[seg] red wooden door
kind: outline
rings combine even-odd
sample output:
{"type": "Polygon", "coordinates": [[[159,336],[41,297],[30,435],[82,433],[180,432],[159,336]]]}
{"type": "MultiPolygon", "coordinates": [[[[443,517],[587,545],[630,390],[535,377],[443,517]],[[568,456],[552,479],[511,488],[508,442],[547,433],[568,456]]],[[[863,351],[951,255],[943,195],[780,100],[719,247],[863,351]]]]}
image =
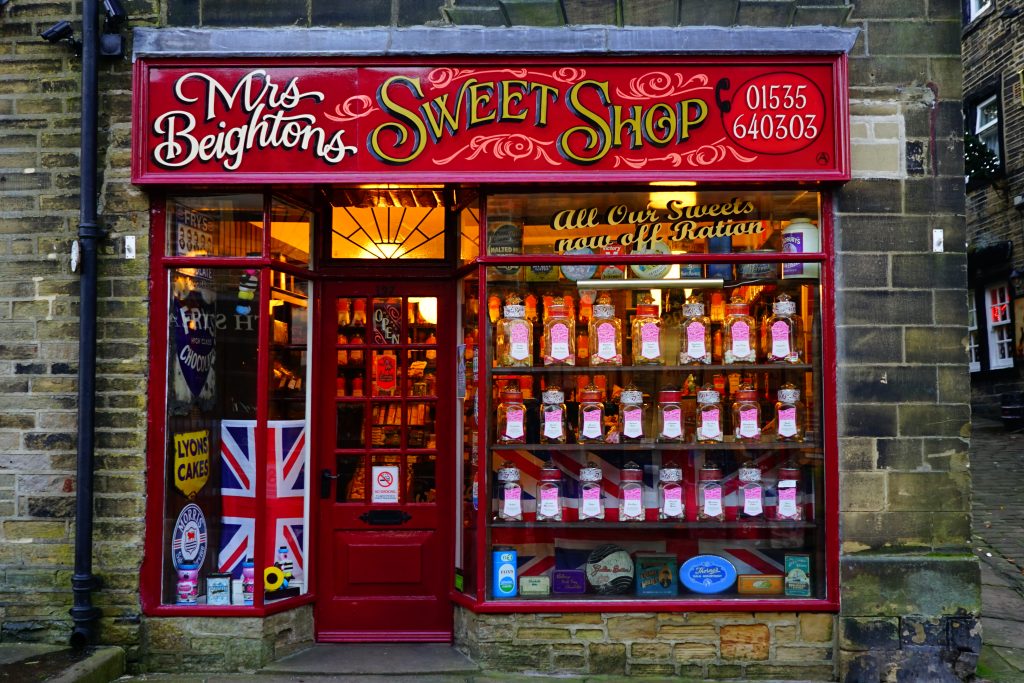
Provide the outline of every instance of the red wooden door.
{"type": "Polygon", "coordinates": [[[451,528],[453,447],[454,309],[450,283],[350,282],[324,285],[321,378],[322,440],[315,477],[320,490],[319,521],[315,550],[318,561],[316,624],[319,641],[449,641],[452,633],[452,608],[448,599],[452,570],[451,528]]]}

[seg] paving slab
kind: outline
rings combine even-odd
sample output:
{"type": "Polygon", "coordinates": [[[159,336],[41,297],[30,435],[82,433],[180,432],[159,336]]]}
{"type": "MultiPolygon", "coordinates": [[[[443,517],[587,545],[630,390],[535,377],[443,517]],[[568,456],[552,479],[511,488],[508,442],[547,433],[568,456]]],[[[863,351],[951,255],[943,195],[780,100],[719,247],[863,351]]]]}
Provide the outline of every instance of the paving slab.
{"type": "Polygon", "coordinates": [[[475,663],[447,644],[418,643],[381,644],[377,643],[353,643],[349,644],[319,644],[273,663],[260,672],[266,674],[392,675],[399,674],[415,674],[419,675],[475,673],[480,669],[475,663]]]}

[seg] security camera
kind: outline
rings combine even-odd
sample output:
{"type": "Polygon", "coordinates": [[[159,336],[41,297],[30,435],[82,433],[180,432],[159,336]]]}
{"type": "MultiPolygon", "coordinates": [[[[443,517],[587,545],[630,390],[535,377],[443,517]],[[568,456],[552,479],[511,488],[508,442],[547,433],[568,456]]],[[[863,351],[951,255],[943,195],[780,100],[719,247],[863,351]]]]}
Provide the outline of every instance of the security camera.
{"type": "Polygon", "coordinates": [[[103,0],[103,7],[107,17],[107,28],[116,28],[125,22],[128,16],[125,10],[119,0],[103,0]]]}
{"type": "Polygon", "coordinates": [[[41,33],[41,37],[51,43],[55,43],[72,38],[74,30],[71,24],[67,20],[63,20],[56,23],[41,33]]]}

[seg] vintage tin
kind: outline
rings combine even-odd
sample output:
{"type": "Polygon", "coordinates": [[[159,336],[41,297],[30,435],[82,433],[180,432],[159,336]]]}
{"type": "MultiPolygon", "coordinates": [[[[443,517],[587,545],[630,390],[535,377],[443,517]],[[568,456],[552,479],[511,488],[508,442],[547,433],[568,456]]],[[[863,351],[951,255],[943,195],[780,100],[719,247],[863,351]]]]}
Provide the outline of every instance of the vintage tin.
{"type": "Polygon", "coordinates": [[[586,593],[586,582],[585,571],[578,569],[555,569],[552,574],[552,592],[556,594],[582,594],[586,593]]]}
{"type": "Polygon", "coordinates": [[[636,595],[641,596],[676,596],[678,592],[677,567],[678,563],[675,555],[647,553],[638,553],[635,558],[636,584],[636,595]]]}
{"type": "Polygon", "coordinates": [[[524,597],[546,597],[550,595],[551,591],[551,581],[549,577],[545,576],[520,577],[519,584],[520,595],[524,597]]]}
{"type": "Polygon", "coordinates": [[[517,596],[517,551],[513,549],[495,549],[492,553],[492,566],[493,576],[492,581],[494,598],[511,598],[517,596]]]}
{"type": "Polygon", "coordinates": [[[801,554],[786,554],[785,559],[785,566],[786,572],[785,577],[784,592],[786,596],[797,597],[811,597],[811,583],[810,556],[801,554]]]}
{"type": "Polygon", "coordinates": [[[733,565],[727,560],[715,555],[699,555],[686,561],[680,569],[680,579],[685,587],[696,593],[707,594],[720,593],[730,589],[736,581],[737,574],[733,565]]]}
{"type": "Polygon", "coordinates": [[[783,593],[784,577],[782,574],[742,574],[737,576],[737,591],[740,594],[753,595],[778,595],[783,593]]]}
{"type": "Polygon", "coordinates": [[[207,596],[207,605],[227,605],[231,604],[231,575],[226,573],[224,574],[215,573],[208,576],[206,580],[207,596]]]}

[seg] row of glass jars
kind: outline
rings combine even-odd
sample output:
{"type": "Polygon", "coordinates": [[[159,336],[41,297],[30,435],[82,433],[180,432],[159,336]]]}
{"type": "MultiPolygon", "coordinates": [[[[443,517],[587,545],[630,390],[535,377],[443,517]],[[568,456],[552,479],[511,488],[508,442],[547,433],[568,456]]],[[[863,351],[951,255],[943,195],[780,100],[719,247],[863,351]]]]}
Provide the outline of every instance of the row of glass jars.
{"type": "MultiPolygon", "coordinates": [[[[696,424],[694,434],[686,434],[680,390],[663,390],[658,393],[657,418],[653,433],[648,433],[648,407],[641,391],[630,385],[620,393],[618,424],[613,431],[605,418],[604,392],[592,383],[580,392],[576,431],[576,443],[682,443],[691,440],[697,443],[721,443],[724,439],[724,418],[721,394],[710,385],[705,385],[697,394],[696,424]]],[[[509,382],[503,389],[497,411],[497,442],[501,444],[526,443],[526,408],[523,402],[523,395],[517,383],[509,382]]],[[[731,408],[733,435],[737,442],[758,442],[762,440],[763,421],[757,391],[748,384],[743,384],[735,394],[731,408]]],[[[785,384],[777,391],[774,441],[799,442],[804,438],[804,411],[800,399],[800,391],[791,384],[785,384]]],[[[569,436],[567,414],[563,393],[558,387],[550,386],[543,392],[540,414],[540,443],[566,444],[569,436]]]]}
{"type": "MultiPolygon", "coordinates": [[[[695,517],[699,521],[725,521],[722,471],[710,462],[700,470],[697,488],[697,509],[695,517]]],[[[761,469],[748,461],[738,470],[740,504],[737,510],[737,520],[765,521],[764,488],[761,469]]],[[[686,521],[682,470],[673,463],[659,470],[658,495],[658,520],[686,521]]],[[[602,486],[603,471],[592,462],[580,470],[577,506],[579,521],[604,520],[605,514],[602,486]]],[[[561,471],[549,462],[541,471],[535,494],[537,521],[563,521],[563,498],[561,494],[561,471]]],[[[805,517],[799,502],[800,469],[791,463],[780,467],[777,474],[777,503],[772,519],[783,521],[801,521],[805,517]]],[[[619,521],[632,522],[647,520],[643,500],[642,471],[636,463],[629,462],[620,473],[619,521]]],[[[498,472],[498,519],[504,521],[523,521],[523,496],[519,469],[506,461],[498,472]]]]}
{"type": "MultiPolygon", "coordinates": [[[[764,321],[758,338],[756,322],[749,312],[750,305],[737,295],[726,307],[726,317],[723,324],[722,363],[756,363],[760,355],[766,362],[797,364],[803,361],[803,338],[795,302],[785,293],[779,295],[773,305],[773,314],[764,321]]],[[[506,300],[503,317],[497,321],[495,361],[498,367],[530,367],[534,366],[533,347],[533,326],[519,297],[513,293],[506,300]]],[[[602,294],[594,306],[586,340],[590,366],[623,366],[623,328],[608,295],[602,294]]],[[[631,324],[632,362],[634,366],[671,364],[665,353],[665,331],[658,307],[647,295],[638,306],[631,324]]],[[[544,366],[574,366],[577,359],[575,321],[561,298],[555,298],[544,322],[540,353],[544,366]]],[[[684,319],[677,329],[679,337],[678,365],[712,364],[712,324],[699,297],[691,296],[683,307],[684,319]]]]}

